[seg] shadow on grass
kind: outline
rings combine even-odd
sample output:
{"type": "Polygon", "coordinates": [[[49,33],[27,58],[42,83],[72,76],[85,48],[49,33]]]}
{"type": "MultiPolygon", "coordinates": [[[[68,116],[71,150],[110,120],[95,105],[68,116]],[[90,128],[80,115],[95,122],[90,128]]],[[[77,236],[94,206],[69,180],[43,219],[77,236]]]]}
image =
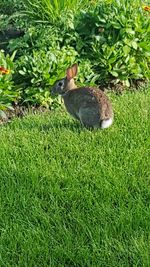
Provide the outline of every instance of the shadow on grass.
{"type": "Polygon", "coordinates": [[[65,118],[57,120],[56,118],[51,120],[49,118],[45,117],[46,118],[41,117],[41,118],[32,116],[34,117],[30,118],[32,117],[25,117],[22,119],[11,121],[9,124],[2,126],[5,127],[9,126],[8,127],[14,130],[21,129],[21,130],[30,131],[34,130],[47,133],[51,131],[55,132],[56,130],[61,131],[68,130],[74,132],[80,132],[84,130],[82,129],[86,129],[77,121],[72,119],[65,118]]]}
{"type": "Polygon", "coordinates": [[[24,116],[23,118],[15,118],[11,121],[8,123],[3,125],[4,128],[7,127],[14,130],[19,130],[17,129],[28,131],[36,131],[43,132],[47,133],[51,131],[55,132],[56,131],[62,131],[66,130],[71,131],[75,133],[79,133],[86,130],[87,131],[95,131],[93,130],[95,129],[82,126],[80,122],[68,116],[69,117],[62,116],[62,114],[61,113],[56,116],[53,112],[44,112],[46,113],[41,113],[41,117],[40,114],[35,114],[29,113],[28,116],[24,116]],[[52,114],[52,116],[48,115],[52,114]]]}
{"type": "Polygon", "coordinates": [[[68,130],[74,132],[79,132],[83,131],[83,127],[82,126],[78,121],[73,121],[75,120],[71,121],[66,119],[66,120],[61,121],[57,121],[45,123],[43,123],[38,126],[38,130],[41,131],[48,132],[52,130],[60,130],[60,131],[64,130],[68,130]]]}

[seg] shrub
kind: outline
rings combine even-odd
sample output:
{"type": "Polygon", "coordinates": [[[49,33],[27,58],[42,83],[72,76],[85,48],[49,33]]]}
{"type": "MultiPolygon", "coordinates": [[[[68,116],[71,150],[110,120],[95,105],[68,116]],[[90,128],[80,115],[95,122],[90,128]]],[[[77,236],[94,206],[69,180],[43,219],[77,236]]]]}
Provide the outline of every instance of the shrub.
{"type": "Polygon", "coordinates": [[[136,0],[136,1],[127,0],[117,1],[113,0],[111,4],[101,3],[92,11],[81,13],[76,29],[82,41],[82,45],[80,49],[82,53],[91,60],[95,69],[101,76],[101,80],[107,80],[115,78],[115,81],[121,81],[128,86],[130,85],[129,81],[132,79],[150,78],[150,72],[149,68],[150,58],[150,18],[145,11],[142,10],[141,1],[136,0]]]}
{"type": "Polygon", "coordinates": [[[43,25],[42,27],[39,25],[28,25],[28,27],[25,32],[24,36],[15,39],[11,39],[8,46],[9,51],[12,52],[16,50],[17,50],[17,57],[21,56],[25,54],[32,54],[32,50],[39,50],[41,49],[47,51],[50,47],[57,48],[59,43],[63,42],[62,41],[62,38],[58,32],[58,29],[55,27],[43,25]]]}
{"type": "Polygon", "coordinates": [[[100,77],[100,75],[95,73],[93,69],[93,67],[91,61],[87,59],[80,59],[78,60],[79,64],[79,69],[77,77],[77,81],[80,86],[85,86],[83,85],[90,86],[88,85],[92,86],[96,86],[94,85],[99,81],[100,77]]]}
{"type": "Polygon", "coordinates": [[[54,48],[52,46],[48,51],[40,50],[32,50],[32,54],[23,56],[18,60],[17,65],[17,69],[21,77],[23,90],[22,91],[22,97],[25,102],[41,104],[47,106],[48,104],[53,105],[53,102],[56,106],[56,102],[50,95],[50,89],[56,80],[63,77],[66,68],[70,65],[74,63],[77,57],[77,52],[71,47],[62,47],[61,50],[59,46],[54,48]]]}
{"type": "Polygon", "coordinates": [[[3,1],[1,0],[0,3],[0,13],[5,14],[6,14],[10,15],[19,10],[22,8],[22,1],[20,0],[21,1],[15,0],[3,0],[3,1]]]}

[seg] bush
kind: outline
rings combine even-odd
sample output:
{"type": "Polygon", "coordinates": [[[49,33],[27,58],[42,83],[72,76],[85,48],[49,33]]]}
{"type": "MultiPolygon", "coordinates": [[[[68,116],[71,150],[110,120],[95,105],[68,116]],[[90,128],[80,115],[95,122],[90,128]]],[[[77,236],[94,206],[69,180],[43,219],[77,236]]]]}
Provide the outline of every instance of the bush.
{"type": "MultiPolygon", "coordinates": [[[[17,50],[17,55],[18,59],[16,63],[17,67],[17,71],[14,76],[16,84],[22,88],[22,94],[23,102],[35,104],[41,104],[46,106],[49,104],[52,108],[53,104],[57,106],[56,100],[52,99],[49,94],[49,90],[50,86],[54,83],[56,79],[60,79],[65,73],[66,68],[73,63],[78,61],[81,65],[78,79],[80,85],[90,83],[92,86],[99,76],[94,74],[91,64],[89,60],[81,59],[78,55],[75,48],[68,45],[69,44],[76,45],[77,36],[75,34],[73,39],[72,37],[74,33],[73,28],[70,28],[70,22],[68,17],[68,23],[64,24],[65,17],[64,17],[61,29],[52,27],[50,25],[36,26],[29,27],[23,37],[16,39],[10,41],[9,45],[9,49],[12,53],[12,51],[17,50]],[[63,33],[60,36],[60,30],[63,33]]],[[[70,21],[74,20],[71,16],[70,21]]]]}
{"type": "Polygon", "coordinates": [[[101,3],[92,11],[81,13],[76,29],[82,41],[81,52],[89,58],[98,73],[101,74],[101,80],[107,81],[111,78],[115,78],[115,81],[122,81],[126,86],[130,85],[129,81],[133,79],[141,79],[150,78],[150,72],[149,68],[150,58],[150,18],[145,11],[142,10],[141,1],[124,0],[120,1],[113,0],[111,4],[101,3]]]}
{"type": "Polygon", "coordinates": [[[23,83],[22,85],[24,89],[22,91],[22,98],[26,102],[37,104],[41,104],[48,107],[48,104],[53,105],[53,102],[56,106],[56,102],[50,96],[50,89],[56,80],[62,78],[67,67],[75,62],[77,56],[77,52],[73,48],[69,47],[61,47],[63,48],[58,47],[53,48],[52,46],[48,51],[40,50],[33,50],[31,55],[27,55],[20,57],[17,63],[17,69],[23,83]]]}
{"type": "Polygon", "coordinates": [[[26,54],[32,54],[32,50],[43,50],[47,51],[50,47],[56,48],[59,46],[63,39],[61,35],[60,37],[59,29],[56,29],[58,28],[47,25],[37,25],[28,25],[28,27],[25,31],[25,33],[22,37],[14,39],[11,39],[7,48],[8,48],[10,52],[17,50],[17,57],[19,57],[26,54]]]}
{"type": "Polygon", "coordinates": [[[19,10],[22,8],[22,1],[20,0],[21,1],[15,0],[3,0],[3,1],[1,0],[0,3],[0,13],[5,14],[6,14],[10,15],[19,10]]]}

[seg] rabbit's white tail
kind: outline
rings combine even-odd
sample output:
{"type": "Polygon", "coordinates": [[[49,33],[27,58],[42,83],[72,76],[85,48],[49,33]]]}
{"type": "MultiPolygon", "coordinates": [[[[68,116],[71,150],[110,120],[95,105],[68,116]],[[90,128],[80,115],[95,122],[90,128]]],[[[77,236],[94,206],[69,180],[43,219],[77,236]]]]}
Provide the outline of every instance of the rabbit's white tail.
{"type": "Polygon", "coordinates": [[[101,123],[101,129],[103,129],[107,128],[111,126],[113,122],[113,119],[111,118],[109,119],[103,120],[101,123]]]}

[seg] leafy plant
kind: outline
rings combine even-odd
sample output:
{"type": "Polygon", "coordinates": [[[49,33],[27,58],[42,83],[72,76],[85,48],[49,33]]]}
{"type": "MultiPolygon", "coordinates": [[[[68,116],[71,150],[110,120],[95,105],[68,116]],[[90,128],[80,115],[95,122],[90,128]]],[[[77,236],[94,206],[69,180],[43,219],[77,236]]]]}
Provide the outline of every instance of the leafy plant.
{"type": "Polygon", "coordinates": [[[5,110],[8,108],[12,108],[11,105],[14,100],[18,97],[18,93],[15,89],[14,91],[14,85],[12,79],[12,75],[14,66],[13,61],[15,54],[14,52],[11,57],[8,55],[5,56],[3,51],[1,49],[0,54],[0,116],[5,116],[4,110],[5,110]]]}
{"type": "Polygon", "coordinates": [[[150,72],[149,68],[150,58],[150,17],[142,10],[141,1],[134,1],[134,2],[125,0],[121,1],[116,1],[112,0],[108,5],[106,2],[101,3],[92,11],[86,12],[82,12],[78,23],[76,29],[82,41],[82,53],[91,60],[96,70],[101,76],[101,80],[108,80],[113,78],[118,81],[122,81],[126,86],[130,85],[130,80],[133,79],[150,78],[150,72]]]}
{"type": "Polygon", "coordinates": [[[22,0],[18,1],[19,0],[3,0],[3,1],[1,0],[0,3],[0,13],[2,14],[6,14],[10,15],[19,10],[22,8],[22,0]]]}
{"type": "Polygon", "coordinates": [[[47,51],[50,47],[57,48],[60,43],[62,42],[63,38],[64,37],[60,36],[59,29],[58,29],[55,27],[47,25],[43,25],[42,27],[38,25],[30,25],[26,30],[24,36],[22,36],[22,37],[10,40],[8,47],[9,51],[12,52],[16,50],[17,50],[17,55],[18,57],[23,55],[26,54],[32,54],[32,50],[39,50],[41,49],[47,51]]]}
{"type": "Polygon", "coordinates": [[[97,84],[100,78],[100,75],[95,73],[94,71],[91,63],[90,60],[86,59],[85,59],[80,60],[79,58],[79,69],[77,77],[77,81],[80,86],[95,86],[96,82],[97,84]]]}
{"type": "MultiPolygon", "coordinates": [[[[90,1],[84,0],[71,0],[73,1],[67,0],[42,0],[36,0],[32,1],[28,0],[23,0],[24,9],[25,9],[24,13],[32,18],[32,20],[40,22],[56,23],[59,24],[59,20],[62,16],[62,14],[64,11],[68,13],[66,14],[69,14],[70,10],[76,11],[76,12],[82,8],[89,6],[89,2],[90,1]]],[[[92,5],[93,3],[93,5],[98,1],[93,1],[90,4],[92,5]]]]}
{"type": "Polygon", "coordinates": [[[49,51],[39,50],[33,50],[32,54],[23,56],[18,60],[17,65],[17,69],[21,79],[23,88],[22,93],[22,97],[25,102],[42,104],[42,105],[46,106],[55,102],[50,95],[50,89],[56,80],[63,77],[66,68],[70,65],[74,63],[77,57],[77,52],[71,47],[61,47],[63,48],[57,47],[53,48],[51,47],[49,51]]]}
{"type": "Polygon", "coordinates": [[[0,17],[0,33],[2,33],[4,29],[8,26],[9,20],[8,16],[3,14],[1,14],[0,17]]]}

